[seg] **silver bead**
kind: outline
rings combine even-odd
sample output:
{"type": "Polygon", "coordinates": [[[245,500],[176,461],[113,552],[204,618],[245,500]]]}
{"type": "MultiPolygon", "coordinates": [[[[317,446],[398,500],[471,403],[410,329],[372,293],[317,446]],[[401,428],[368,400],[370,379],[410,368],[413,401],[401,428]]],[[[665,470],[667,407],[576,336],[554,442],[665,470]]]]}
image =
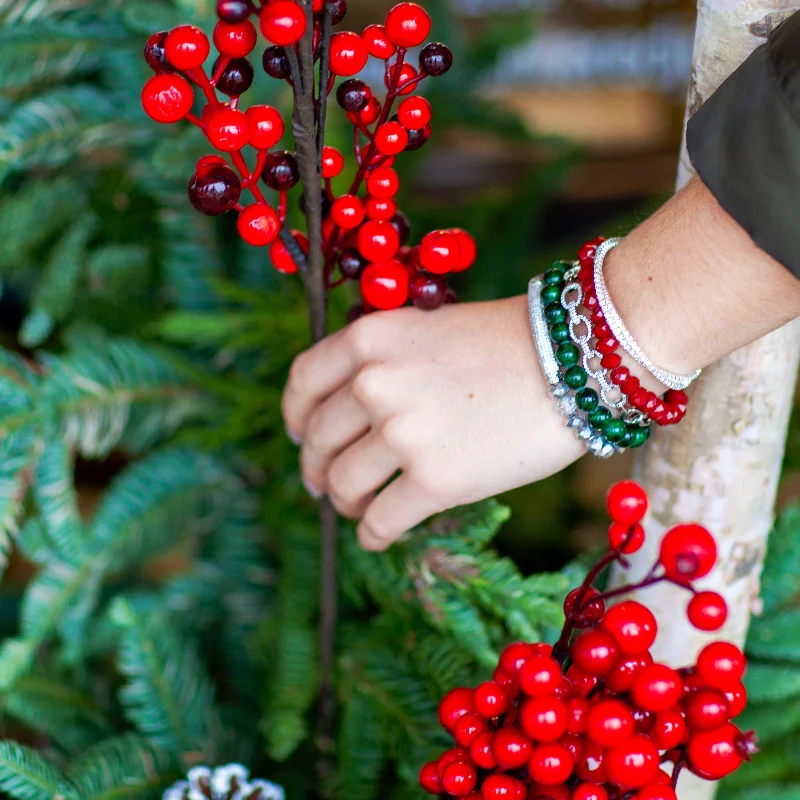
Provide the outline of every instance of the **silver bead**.
{"type": "Polygon", "coordinates": [[[612,443],[606,442],[600,452],[600,457],[606,459],[620,452],[612,443]]]}
{"type": "Polygon", "coordinates": [[[578,429],[585,423],[580,417],[573,415],[568,419],[567,423],[567,427],[574,430],[578,429]]]}
{"type": "Polygon", "coordinates": [[[559,383],[550,387],[550,392],[554,397],[559,398],[566,396],[569,392],[569,388],[563,383],[559,383]]]}
{"type": "Polygon", "coordinates": [[[570,395],[566,395],[559,400],[557,404],[560,412],[565,416],[571,416],[578,410],[577,402],[574,396],[570,395]]]}
{"type": "Polygon", "coordinates": [[[587,444],[587,448],[592,454],[597,455],[601,452],[605,443],[604,437],[600,433],[595,433],[589,440],[587,444]]]}
{"type": "Polygon", "coordinates": [[[577,430],[577,434],[580,439],[588,442],[594,434],[592,427],[587,423],[577,430]]]}

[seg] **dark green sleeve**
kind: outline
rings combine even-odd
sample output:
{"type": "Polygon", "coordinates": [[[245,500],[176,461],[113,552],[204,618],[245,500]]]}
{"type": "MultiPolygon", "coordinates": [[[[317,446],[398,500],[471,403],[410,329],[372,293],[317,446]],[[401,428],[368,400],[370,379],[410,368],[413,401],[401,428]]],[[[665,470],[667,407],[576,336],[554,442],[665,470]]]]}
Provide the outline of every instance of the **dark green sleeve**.
{"type": "Polygon", "coordinates": [[[800,99],[800,16],[800,11],[787,19],[701,107],[688,123],[687,138],[689,154],[695,169],[726,211],[750,234],[756,244],[800,277],[800,99]]]}

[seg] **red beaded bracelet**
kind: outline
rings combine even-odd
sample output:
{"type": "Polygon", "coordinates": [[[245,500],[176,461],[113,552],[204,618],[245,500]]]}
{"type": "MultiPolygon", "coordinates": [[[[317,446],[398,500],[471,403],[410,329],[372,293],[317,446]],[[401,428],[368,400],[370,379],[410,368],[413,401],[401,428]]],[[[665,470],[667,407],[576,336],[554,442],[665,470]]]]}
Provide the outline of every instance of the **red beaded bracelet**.
{"type": "Polygon", "coordinates": [[[597,339],[596,350],[602,354],[601,365],[608,370],[611,381],[626,395],[631,406],[644,414],[655,423],[662,426],[677,424],[685,417],[689,398],[683,390],[667,390],[661,399],[653,392],[642,387],[638,378],[632,376],[628,368],[622,366],[622,358],[618,352],[620,346],[608,326],[596,296],[594,284],[594,262],[598,247],[606,238],[600,237],[588,242],[581,247],[578,254],[580,269],[577,278],[584,290],[584,305],[589,312],[593,327],[593,332],[597,339]]]}

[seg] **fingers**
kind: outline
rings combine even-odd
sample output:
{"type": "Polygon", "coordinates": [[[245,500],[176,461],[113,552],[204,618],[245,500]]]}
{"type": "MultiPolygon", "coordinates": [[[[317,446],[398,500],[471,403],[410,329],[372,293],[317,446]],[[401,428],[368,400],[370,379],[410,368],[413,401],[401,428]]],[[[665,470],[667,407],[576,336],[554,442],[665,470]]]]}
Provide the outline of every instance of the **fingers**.
{"type": "Polygon", "coordinates": [[[373,494],[389,481],[398,470],[400,466],[398,458],[388,446],[380,433],[373,430],[344,451],[331,463],[327,478],[327,485],[329,497],[336,508],[342,515],[354,519],[360,518],[371,502],[373,494]]]}
{"type": "Polygon", "coordinates": [[[374,551],[383,551],[399,539],[408,531],[432,515],[441,511],[442,507],[407,474],[402,474],[379,494],[368,507],[358,528],[359,541],[364,549],[374,551]]]}
{"type": "Polygon", "coordinates": [[[338,390],[312,412],[305,427],[300,461],[305,483],[313,494],[321,495],[327,491],[327,477],[331,463],[336,456],[367,433],[370,427],[369,417],[363,406],[359,404],[353,394],[351,385],[348,384],[338,390]]]}

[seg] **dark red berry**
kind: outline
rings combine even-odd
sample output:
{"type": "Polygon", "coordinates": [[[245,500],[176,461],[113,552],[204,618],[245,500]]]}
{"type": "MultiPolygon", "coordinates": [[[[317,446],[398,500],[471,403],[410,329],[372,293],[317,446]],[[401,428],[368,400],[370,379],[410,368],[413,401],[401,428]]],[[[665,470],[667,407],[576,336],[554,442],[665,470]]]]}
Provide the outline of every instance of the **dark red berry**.
{"type": "Polygon", "coordinates": [[[218,0],[216,10],[218,18],[229,23],[238,23],[242,22],[248,18],[251,12],[251,8],[247,0],[218,0]]]}
{"type": "Polygon", "coordinates": [[[201,170],[200,175],[196,172],[192,177],[188,190],[190,201],[195,208],[202,213],[209,216],[217,216],[231,210],[238,202],[241,195],[241,182],[237,174],[227,166],[215,164],[201,170]]]}
{"type": "Polygon", "coordinates": [[[394,227],[397,232],[401,246],[405,245],[408,241],[410,236],[410,222],[404,213],[398,210],[389,222],[394,227]]]}
{"type": "Polygon", "coordinates": [[[263,34],[273,44],[285,47],[296,44],[302,37],[306,31],[307,23],[305,11],[302,4],[289,0],[274,0],[262,8],[260,15],[260,23],[263,34]]]}
{"type": "Polygon", "coordinates": [[[366,267],[367,263],[361,256],[356,249],[348,249],[343,252],[339,259],[339,268],[343,277],[352,280],[358,280],[366,267]]]}
{"type": "Polygon", "coordinates": [[[299,182],[299,172],[297,162],[294,154],[288,151],[274,151],[268,154],[265,164],[263,175],[264,182],[271,188],[278,191],[286,191],[291,189],[299,182]]]}
{"type": "Polygon", "coordinates": [[[647,497],[643,489],[633,481],[623,481],[611,487],[607,496],[607,504],[609,513],[613,521],[626,525],[634,525],[640,522],[646,514],[648,503],[647,497]]]}
{"type": "Polygon", "coordinates": [[[717,553],[716,544],[711,534],[702,526],[695,524],[684,524],[675,527],[668,531],[661,542],[660,560],[669,579],[681,583],[687,583],[706,576],[712,569],[716,561],[717,553]]]}
{"type": "Polygon", "coordinates": [[[721,595],[712,591],[704,591],[693,596],[687,608],[688,619],[695,628],[707,632],[719,630],[726,622],[728,614],[727,604],[721,595]]]}
{"type": "Polygon", "coordinates": [[[422,129],[418,130],[412,130],[408,132],[408,143],[405,149],[408,152],[416,151],[423,147],[427,142],[430,137],[432,132],[432,126],[429,124],[422,129]]]}
{"type": "Polygon", "coordinates": [[[419,65],[421,70],[426,74],[433,77],[440,77],[449,71],[453,63],[453,55],[450,49],[446,45],[437,42],[435,43],[430,43],[423,48],[419,56],[419,65]]]}
{"type": "Polygon", "coordinates": [[[262,60],[263,68],[268,75],[276,79],[281,80],[289,78],[291,73],[288,59],[284,48],[273,45],[265,49],[262,60]]]}
{"type": "Polygon", "coordinates": [[[440,307],[445,303],[447,292],[447,285],[443,277],[424,272],[418,272],[409,279],[409,296],[412,303],[418,308],[425,310],[434,310],[440,307]]]}
{"type": "Polygon", "coordinates": [[[368,104],[373,97],[372,92],[368,85],[363,81],[356,78],[352,78],[341,83],[337,90],[337,102],[344,110],[352,113],[361,112],[368,104]]]}
{"type": "MultiPolygon", "coordinates": [[[[216,88],[222,93],[232,97],[239,97],[251,87],[254,77],[254,71],[251,62],[246,58],[231,59],[217,80],[216,88]]],[[[221,57],[215,61],[212,71],[215,75],[220,64],[221,57]]]]}
{"type": "Polygon", "coordinates": [[[576,627],[583,628],[592,626],[600,622],[605,612],[605,604],[597,590],[591,587],[578,587],[568,594],[564,602],[564,614],[571,618],[576,627]]]}
{"type": "Polygon", "coordinates": [[[582,697],[572,697],[566,701],[568,722],[567,729],[570,734],[580,734],[586,732],[587,719],[590,708],[589,701],[582,697]]]}
{"type": "Polygon", "coordinates": [[[168,35],[168,31],[163,31],[152,34],[148,39],[144,49],[145,60],[152,70],[157,73],[169,72],[171,67],[166,57],[164,46],[168,35]]]}

